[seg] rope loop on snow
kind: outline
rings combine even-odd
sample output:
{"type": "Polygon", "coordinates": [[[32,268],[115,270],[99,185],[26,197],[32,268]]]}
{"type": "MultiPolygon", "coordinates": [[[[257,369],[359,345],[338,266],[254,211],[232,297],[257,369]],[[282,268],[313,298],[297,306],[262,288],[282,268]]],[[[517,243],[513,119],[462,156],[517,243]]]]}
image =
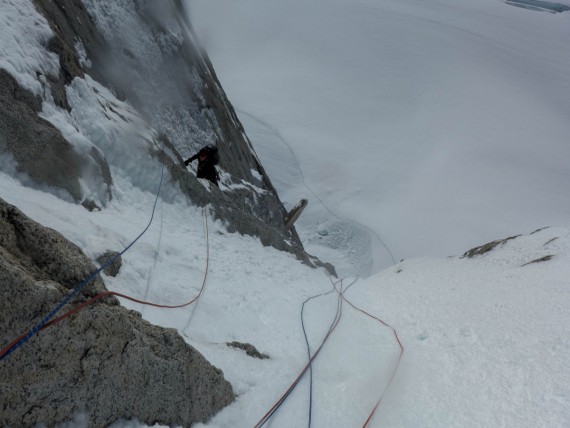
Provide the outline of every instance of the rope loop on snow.
{"type": "Polygon", "coordinates": [[[304,301],[301,311],[301,317],[303,330],[307,347],[308,358],[308,362],[293,382],[285,392],[275,403],[265,415],[255,424],[253,428],[260,428],[268,422],[287,399],[298,384],[308,369],[310,374],[309,414],[308,425],[310,428],[312,421],[312,381],[312,364],[335,329],[340,321],[342,314],[342,304],[345,302],[357,311],[391,329],[400,349],[397,361],[393,368],[386,386],[362,426],[364,428],[368,427],[381,403],[383,398],[395,377],[404,353],[404,348],[396,329],[381,319],[358,307],[346,298],[345,294],[351,286],[355,284],[358,278],[352,282],[349,286],[343,289],[343,285],[344,279],[336,282],[331,279],[333,286],[333,290],[310,297],[304,301]],[[328,331],[320,345],[312,356],[311,353],[303,318],[304,307],[307,302],[315,298],[329,294],[334,291],[338,293],[337,310],[335,317],[328,331]],[[336,286],[340,283],[340,289],[336,286]]]}
{"type": "Polygon", "coordinates": [[[190,301],[176,305],[171,305],[159,304],[135,298],[125,294],[113,291],[108,291],[100,293],[72,309],[61,316],[46,324],[45,328],[49,327],[78,312],[84,308],[103,298],[110,296],[117,296],[143,305],[166,309],[176,309],[188,306],[197,301],[201,296],[205,288],[209,267],[209,248],[208,225],[207,220],[206,209],[204,206],[203,215],[205,220],[206,236],[206,251],[205,270],[201,286],[197,295],[193,297],[190,301]]]}
{"type": "MultiPolygon", "coordinates": [[[[310,346],[307,335],[304,320],[304,312],[305,304],[314,299],[320,297],[333,293],[336,289],[335,283],[331,280],[333,284],[333,289],[327,292],[321,293],[310,297],[306,299],[303,303],[301,311],[301,320],[303,332],[307,348],[308,360],[311,361],[311,355],[310,346]]],[[[309,368],[309,396],[308,419],[308,428],[310,428],[312,423],[313,382],[313,374],[312,363],[310,363],[309,368]]],[[[345,293],[351,287],[355,284],[358,279],[357,277],[353,282],[346,287],[342,293],[345,293]]],[[[329,328],[329,332],[334,324],[334,319],[333,322],[329,328]]],[[[342,291],[343,285],[341,280],[341,289],[342,291]]],[[[338,313],[338,302],[337,304],[337,315],[338,313]]]]}
{"type": "Polygon", "coordinates": [[[357,311],[374,320],[379,322],[384,326],[392,330],[395,338],[400,349],[397,361],[392,370],[387,384],[364,423],[363,428],[367,428],[380,404],[388,389],[392,383],[396,375],[402,359],[404,351],[404,347],[395,328],[383,320],[356,306],[344,296],[345,293],[336,289],[341,299],[357,311]]]}
{"type": "MultiPolygon", "coordinates": [[[[275,403],[270,409],[254,426],[254,428],[260,428],[268,422],[286,400],[298,384],[304,375],[311,366],[313,361],[314,361],[333,332],[336,328],[342,316],[342,304],[343,300],[339,297],[337,304],[337,311],[334,319],[328,331],[320,345],[312,356],[310,357],[308,362],[301,371],[297,377],[285,392],[275,403]]],[[[340,282],[341,286],[341,292],[342,294],[343,280],[339,280],[337,284],[340,282]]],[[[334,289],[336,290],[336,284],[333,282],[334,289]]]]}

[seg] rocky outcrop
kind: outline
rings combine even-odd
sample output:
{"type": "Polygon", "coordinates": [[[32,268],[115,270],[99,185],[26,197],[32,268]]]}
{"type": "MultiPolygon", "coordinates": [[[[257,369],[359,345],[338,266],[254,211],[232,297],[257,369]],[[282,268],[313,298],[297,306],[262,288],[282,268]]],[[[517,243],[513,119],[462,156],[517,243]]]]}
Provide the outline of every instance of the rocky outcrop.
{"type": "Polygon", "coordinates": [[[109,250],[97,257],[97,261],[101,267],[106,266],[103,270],[105,274],[112,277],[116,277],[119,272],[122,265],[122,258],[119,252],[109,250]]]}
{"type": "MultiPolygon", "coordinates": [[[[0,70],[0,151],[10,152],[19,172],[27,173],[35,184],[65,190],[75,202],[80,202],[88,209],[103,209],[112,195],[112,178],[110,165],[136,180],[154,166],[139,159],[145,148],[160,162],[166,165],[172,180],[194,205],[210,205],[214,216],[225,224],[229,231],[259,237],[262,243],[294,254],[305,263],[312,266],[325,266],[331,273],[335,270],[306,254],[294,228],[287,229],[284,219],[287,213],[257,156],[205,53],[199,46],[181,0],[158,2],[134,0],[124,2],[89,0],[32,0],[36,10],[42,15],[49,38],[42,45],[60,60],[54,71],[38,73],[37,79],[43,89],[43,98],[25,90],[5,71],[0,70]],[[182,160],[195,153],[202,145],[216,143],[220,150],[220,166],[225,191],[208,190],[182,165],[182,160]],[[61,128],[61,132],[38,115],[41,109],[42,115],[61,128]]],[[[142,177],[142,185],[146,191],[148,184],[142,177]]]]}
{"type": "Polygon", "coordinates": [[[493,250],[498,246],[502,246],[507,243],[507,242],[516,238],[521,235],[517,235],[510,237],[490,242],[481,246],[475,247],[471,249],[464,253],[462,257],[467,258],[471,258],[485,254],[493,250]]]}
{"type": "MultiPolygon", "coordinates": [[[[156,327],[141,319],[139,314],[121,307],[114,298],[106,298],[36,335],[25,345],[0,363],[0,426],[33,426],[39,423],[49,426],[69,420],[76,411],[85,413],[90,427],[104,427],[118,419],[137,418],[144,423],[188,426],[195,422],[203,421],[234,400],[231,385],[225,380],[221,371],[212,366],[194,349],[185,343],[175,330],[156,327]]],[[[80,249],[59,234],[32,221],[15,208],[0,200],[0,348],[34,325],[60,302],[69,290],[85,279],[96,268],[80,249]]],[[[75,298],[74,305],[105,289],[103,281],[98,276],[75,298]]],[[[70,310],[70,304],[61,311],[70,310]]]]}
{"type": "Polygon", "coordinates": [[[269,356],[258,351],[254,345],[247,343],[243,343],[234,341],[226,343],[227,346],[232,348],[239,349],[245,352],[249,356],[253,358],[261,359],[261,360],[270,358],[269,356]]]}
{"type": "Polygon", "coordinates": [[[10,74],[0,68],[0,153],[5,152],[10,153],[17,164],[17,170],[27,174],[33,182],[43,185],[63,189],[76,201],[80,201],[81,195],[79,180],[84,161],[74,150],[70,143],[64,139],[60,132],[51,124],[38,116],[41,106],[41,99],[21,87],[10,74]]]}
{"type": "MultiPolygon", "coordinates": [[[[294,228],[286,230],[283,217],[267,215],[266,221],[263,221],[243,205],[247,205],[247,198],[231,198],[214,186],[206,188],[192,175],[185,168],[179,154],[174,160],[165,151],[153,150],[152,154],[158,158],[166,167],[172,180],[177,183],[183,193],[195,204],[199,206],[209,205],[212,209],[212,215],[217,219],[223,222],[228,232],[233,233],[237,232],[243,234],[258,237],[264,245],[294,254],[297,259],[310,266],[324,268],[331,274],[336,276],[335,267],[328,263],[324,263],[318,259],[306,253],[294,228]]],[[[235,190],[237,195],[249,194],[247,188],[235,190]]],[[[263,195],[259,195],[262,201],[263,195]]]]}
{"type": "Polygon", "coordinates": [[[547,256],[540,257],[531,261],[528,262],[522,265],[522,267],[533,264],[540,263],[552,260],[552,258],[555,256],[553,255],[545,255],[547,256]]]}

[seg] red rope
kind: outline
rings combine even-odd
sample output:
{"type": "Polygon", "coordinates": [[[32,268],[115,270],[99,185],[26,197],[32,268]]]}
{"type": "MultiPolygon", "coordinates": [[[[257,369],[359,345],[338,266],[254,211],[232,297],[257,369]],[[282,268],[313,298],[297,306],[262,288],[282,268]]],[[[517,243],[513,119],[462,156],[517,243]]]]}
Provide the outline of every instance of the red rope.
{"type": "Polygon", "coordinates": [[[343,293],[336,290],[344,301],[346,301],[351,307],[365,315],[379,322],[386,327],[390,328],[393,332],[400,349],[400,352],[398,358],[385,389],[380,396],[372,410],[363,425],[363,428],[367,427],[371,421],[376,411],[380,405],[384,397],[386,392],[393,381],[395,377],[404,353],[404,348],[396,330],[396,329],[381,319],[375,316],[356,306],[345,297],[343,293]]]}
{"type": "MultiPolygon", "coordinates": [[[[207,216],[204,207],[204,213],[206,236],[206,258],[205,271],[201,287],[198,294],[188,302],[177,305],[162,305],[142,300],[114,291],[106,291],[98,294],[77,306],[60,316],[45,324],[40,330],[41,331],[58,323],[97,301],[101,299],[112,295],[124,298],[140,304],[161,308],[172,309],[188,306],[198,300],[203,292],[206,283],[209,266],[209,238],[207,216]]],[[[0,351],[0,357],[6,353],[22,339],[26,336],[27,333],[17,338],[0,351]]]]}
{"type": "MultiPolygon", "coordinates": [[[[253,428],[257,428],[265,423],[268,416],[272,414],[276,408],[280,406],[296,386],[317,356],[332,333],[336,328],[342,315],[342,301],[347,302],[352,308],[373,319],[392,330],[399,346],[400,350],[398,358],[386,387],[380,396],[365,422],[363,428],[368,426],[381,403],[386,392],[395,377],[404,353],[404,348],[396,330],[390,325],[381,319],[356,306],[345,297],[342,290],[342,279],[340,292],[336,287],[336,283],[332,283],[341,300],[338,317],[329,331],[321,344],[297,377],[282,396],[260,420],[253,428]]],[[[203,292],[206,283],[209,266],[209,242],[207,217],[204,210],[206,234],[206,262],[205,271],[201,287],[198,294],[188,302],[177,305],[163,305],[138,299],[118,292],[110,291],[106,291],[98,294],[44,325],[40,331],[52,326],[58,323],[97,301],[101,299],[112,295],[124,298],[140,304],[161,308],[172,309],[188,306],[198,300],[203,292]]],[[[24,334],[16,339],[12,342],[0,352],[0,356],[4,355],[8,351],[26,335],[24,334]]]]}
{"type": "Polygon", "coordinates": [[[339,308],[339,315],[332,327],[327,334],[319,347],[299,374],[283,395],[279,398],[266,414],[255,424],[253,428],[259,428],[268,421],[268,419],[274,412],[286,399],[299,382],[321,350],[331,334],[339,323],[342,312],[342,301],[348,303],[352,308],[373,319],[379,322],[384,326],[390,328],[393,332],[399,347],[400,351],[398,358],[385,389],[380,396],[367,418],[362,427],[367,428],[375,413],[380,405],[385,394],[395,377],[404,353],[404,348],[396,330],[396,329],[381,319],[356,306],[345,297],[342,288],[342,279],[340,292],[335,285],[339,284],[333,282],[333,285],[338,294],[341,301],[339,308]]]}
{"type": "MultiPolygon", "coordinates": [[[[269,418],[280,405],[286,400],[289,395],[297,385],[314,360],[320,352],[330,336],[336,328],[342,315],[342,300],[341,298],[337,312],[337,317],[319,347],[301,371],[297,377],[282,396],[278,399],[265,415],[255,424],[253,428],[259,428],[267,422],[269,418]]],[[[341,292],[339,293],[342,297],[342,285],[343,279],[332,284],[337,292],[336,285],[339,281],[341,284],[341,292]]]]}
{"type": "Polygon", "coordinates": [[[198,294],[188,302],[177,305],[168,305],[158,304],[138,299],[118,292],[108,291],[100,293],[57,318],[46,324],[42,329],[51,326],[76,313],[98,300],[111,295],[118,296],[143,305],[156,307],[158,308],[173,309],[185,307],[190,305],[199,299],[205,287],[209,266],[209,238],[207,216],[204,207],[204,211],[203,213],[205,221],[206,237],[206,258],[205,271],[201,287],[198,294]]]}

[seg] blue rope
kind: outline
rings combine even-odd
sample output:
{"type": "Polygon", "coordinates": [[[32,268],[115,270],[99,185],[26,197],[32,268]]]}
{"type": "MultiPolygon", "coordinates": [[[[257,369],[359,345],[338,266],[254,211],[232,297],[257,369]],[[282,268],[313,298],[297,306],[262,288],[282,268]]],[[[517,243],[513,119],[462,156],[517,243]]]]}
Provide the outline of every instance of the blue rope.
{"type": "MultiPolygon", "coordinates": [[[[310,383],[309,390],[309,405],[308,424],[308,428],[311,428],[312,420],[312,413],[313,391],[313,375],[311,357],[311,353],[310,346],[307,335],[304,320],[304,308],[306,303],[311,300],[320,297],[327,295],[335,291],[335,288],[333,284],[333,290],[310,297],[303,302],[301,313],[301,317],[302,327],[304,335],[307,348],[308,357],[310,365],[309,366],[310,383]]],[[[339,316],[340,306],[340,302],[337,302],[337,312],[334,319],[329,328],[328,335],[333,328],[339,316]]],[[[341,293],[345,293],[351,287],[355,284],[358,279],[357,277],[351,284],[346,287],[344,291],[342,291],[342,281],[341,284],[341,293]]]]}
{"type": "MultiPolygon", "coordinates": [[[[331,293],[335,290],[333,290],[310,297],[303,302],[301,313],[301,319],[303,332],[307,348],[307,352],[309,361],[311,360],[311,353],[310,346],[307,335],[304,320],[304,312],[305,304],[309,301],[318,297],[324,296],[331,293]]],[[[312,418],[312,412],[313,390],[313,378],[312,363],[310,363],[309,370],[310,379],[309,396],[309,405],[308,424],[308,428],[312,427],[311,426],[312,418]]]]}
{"type": "MultiPolygon", "coordinates": [[[[308,369],[311,374],[309,416],[309,425],[310,427],[312,416],[312,360],[316,357],[311,355],[310,348],[304,324],[303,313],[304,305],[310,300],[331,293],[336,290],[336,284],[333,282],[333,290],[310,297],[303,304],[301,314],[303,330],[308,349],[309,363],[289,389],[280,400],[273,410],[264,417],[260,423],[256,426],[260,428],[268,422],[276,413],[296,387],[308,369]]],[[[339,297],[337,303],[337,310],[334,319],[317,352],[319,352],[339,321],[342,313],[342,297],[339,293],[339,297]]],[[[342,283],[341,279],[341,288],[340,293],[344,293],[349,288],[357,281],[357,279],[352,283],[343,291],[342,283]]]]}
{"type": "Polygon", "coordinates": [[[162,184],[164,175],[164,164],[162,168],[160,180],[153,207],[151,217],[149,222],[142,232],[124,249],[87,277],[84,281],[77,285],[71,293],[70,293],[44,318],[33,328],[18,342],[9,350],[4,355],[0,357],[0,361],[4,360],[15,351],[27,342],[37,333],[41,330],[43,326],[49,322],[61,308],[67,304],[72,299],[79,294],[82,289],[103,270],[114,262],[119,257],[125,253],[144,235],[152,223],[162,184]]]}
{"type": "MultiPolygon", "coordinates": [[[[312,368],[312,364],[311,360],[315,357],[313,356],[309,358],[309,363],[307,367],[302,371],[300,375],[283,397],[281,398],[279,403],[271,412],[266,415],[261,423],[257,426],[260,428],[268,422],[275,414],[287,399],[296,387],[308,369],[312,368]]],[[[342,299],[339,295],[339,299],[337,305],[337,312],[328,332],[322,342],[321,348],[330,335],[332,331],[336,326],[340,320],[342,303],[342,299]]],[[[324,294],[328,294],[334,291],[334,289],[329,292],[324,294]]],[[[317,298],[318,296],[312,296],[317,298]]]]}

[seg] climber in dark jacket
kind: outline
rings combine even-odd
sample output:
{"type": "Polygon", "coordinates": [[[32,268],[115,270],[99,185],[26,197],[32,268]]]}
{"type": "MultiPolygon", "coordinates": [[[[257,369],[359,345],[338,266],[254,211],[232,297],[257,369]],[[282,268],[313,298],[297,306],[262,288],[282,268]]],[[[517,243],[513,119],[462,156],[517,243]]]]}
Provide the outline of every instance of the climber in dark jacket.
{"type": "Polygon", "coordinates": [[[198,159],[197,178],[205,178],[209,180],[218,187],[219,175],[215,167],[219,162],[219,155],[217,147],[213,145],[207,145],[201,149],[198,153],[186,160],[184,163],[187,167],[194,160],[198,159]]]}

